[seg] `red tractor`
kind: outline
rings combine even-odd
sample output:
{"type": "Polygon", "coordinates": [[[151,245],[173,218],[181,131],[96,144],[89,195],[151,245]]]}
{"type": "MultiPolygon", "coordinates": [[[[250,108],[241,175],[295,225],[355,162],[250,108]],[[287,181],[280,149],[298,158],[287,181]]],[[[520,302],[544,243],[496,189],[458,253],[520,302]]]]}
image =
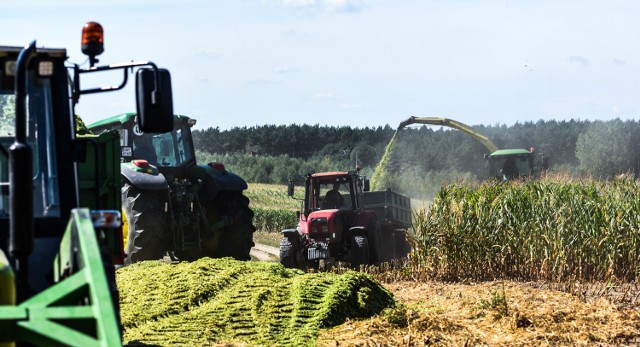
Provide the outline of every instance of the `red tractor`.
{"type": "MultiPolygon", "coordinates": [[[[354,267],[402,258],[411,250],[406,240],[406,230],[411,224],[410,198],[391,191],[368,192],[370,182],[356,171],[308,174],[304,176],[305,193],[302,205],[304,210],[299,213],[299,221],[296,229],[286,229],[282,231],[283,235],[280,245],[280,262],[286,267],[305,268],[322,268],[337,261],[348,262],[354,267]]],[[[289,181],[288,195],[294,197],[294,181],[289,181]]]]}

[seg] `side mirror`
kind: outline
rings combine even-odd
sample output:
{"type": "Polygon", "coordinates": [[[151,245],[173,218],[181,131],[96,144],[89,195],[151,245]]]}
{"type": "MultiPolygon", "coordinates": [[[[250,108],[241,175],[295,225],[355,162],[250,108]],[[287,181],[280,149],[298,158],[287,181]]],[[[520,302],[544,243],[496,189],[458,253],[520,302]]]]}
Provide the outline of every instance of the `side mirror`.
{"type": "Polygon", "coordinates": [[[288,196],[291,196],[291,198],[294,194],[294,183],[291,179],[289,182],[288,180],[288,196]]]}
{"type": "Polygon", "coordinates": [[[169,71],[165,69],[158,69],[156,74],[153,68],[142,68],[137,71],[136,76],[136,89],[137,111],[140,127],[143,132],[156,133],[169,132],[173,130],[173,110],[171,80],[169,71]]]}
{"type": "Polygon", "coordinates": [[[364,179],[363,191],[367,192],[370,191],[370,180],[368,179],[364,179]]]}

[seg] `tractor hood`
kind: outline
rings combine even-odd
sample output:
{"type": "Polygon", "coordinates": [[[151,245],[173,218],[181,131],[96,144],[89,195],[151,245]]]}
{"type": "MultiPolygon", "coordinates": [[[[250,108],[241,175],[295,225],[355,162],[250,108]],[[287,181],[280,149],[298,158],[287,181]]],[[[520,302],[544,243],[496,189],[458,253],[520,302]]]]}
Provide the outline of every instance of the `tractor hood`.
{"type": "Polygon", "coordinates": [[[300,226],[302,233],[314,238],[322,238],[333,239],[343,230],[341,214],[340,210],[336,209],[330,209],[326,210],[314,211],[305,219],[301,218],[300,222],[300,226]]]}

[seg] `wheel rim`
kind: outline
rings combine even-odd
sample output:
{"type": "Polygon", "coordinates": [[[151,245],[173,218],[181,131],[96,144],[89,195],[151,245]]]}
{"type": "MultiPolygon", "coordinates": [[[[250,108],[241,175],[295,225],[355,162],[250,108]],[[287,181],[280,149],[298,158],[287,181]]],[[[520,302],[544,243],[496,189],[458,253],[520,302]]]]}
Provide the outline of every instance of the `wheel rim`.
{"type": "Polygon", "coordinates": [[[122,224],[123,248],[123,250],[127,248],[126,247],[128,242],[128,222],[126,216],[126,214],[123,207],[121,215],[122,214],[121,218],[122,224]]]}

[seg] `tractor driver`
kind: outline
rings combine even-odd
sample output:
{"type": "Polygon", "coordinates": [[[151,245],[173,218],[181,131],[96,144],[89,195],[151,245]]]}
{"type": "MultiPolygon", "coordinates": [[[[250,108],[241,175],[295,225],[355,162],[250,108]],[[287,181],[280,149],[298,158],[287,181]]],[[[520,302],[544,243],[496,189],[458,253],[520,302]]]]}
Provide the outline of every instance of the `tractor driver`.
{"type": "Polygon", "coordinates": [[[324,209],[333,209],[333,208],[337,209],[341,207],[344,203],[344,199],[339,191],[340,183],[336,183],[333,185],[333,189],[328,191],[325,196],[323,206],[324,209]]]}

